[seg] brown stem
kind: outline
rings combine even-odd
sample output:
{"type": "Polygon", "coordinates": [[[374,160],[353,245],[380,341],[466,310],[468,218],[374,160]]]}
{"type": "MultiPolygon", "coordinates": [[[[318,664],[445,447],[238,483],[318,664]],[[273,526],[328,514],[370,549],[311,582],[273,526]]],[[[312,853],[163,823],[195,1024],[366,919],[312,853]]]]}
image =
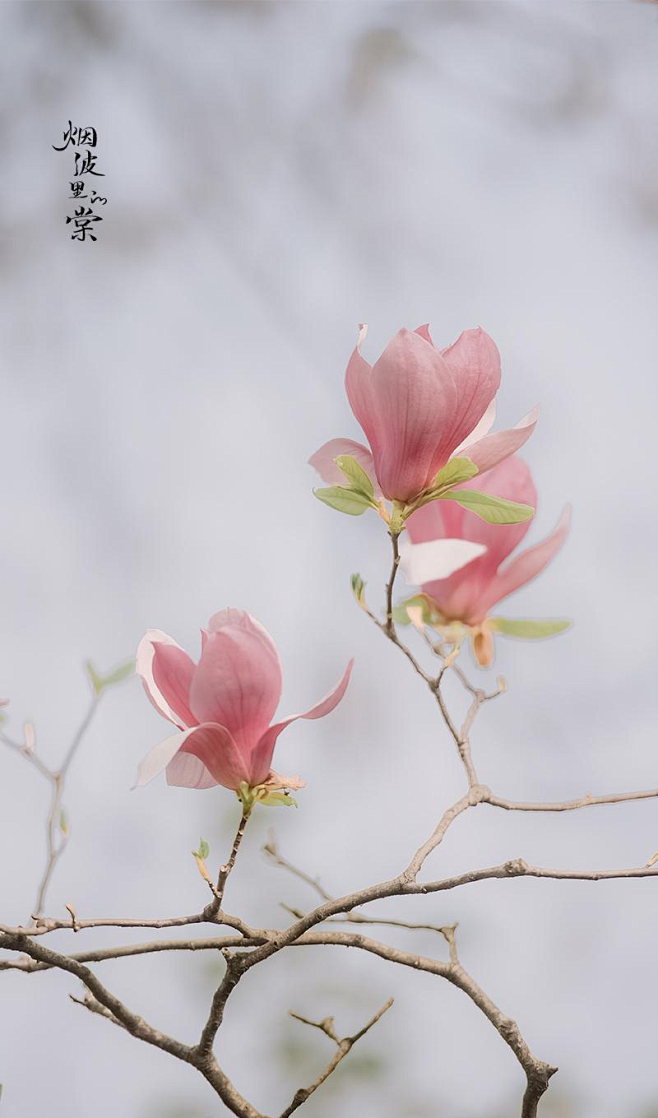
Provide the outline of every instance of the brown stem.
{"type": "Polygon", "coordinates": [[[213,890],[214,898],[204,911],[206,917],[212,917],[220,911],[228,878],[235,864],[236,859],[245,831],[248,820],[250,816],[250,811],[243,808],[239,824],[233,842],[230,854],[227,862],[220,866],[217,884],[213,890]]]}

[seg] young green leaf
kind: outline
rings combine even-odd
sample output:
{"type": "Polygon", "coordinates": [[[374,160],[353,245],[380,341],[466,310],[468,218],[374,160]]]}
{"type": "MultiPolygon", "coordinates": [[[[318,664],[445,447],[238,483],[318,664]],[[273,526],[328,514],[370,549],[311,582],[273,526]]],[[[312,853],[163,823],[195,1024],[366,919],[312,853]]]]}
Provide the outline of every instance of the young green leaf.
{"type": "Polygon", "coordinates": [[[132,673],[134,668],[134,661],[131,659],[104,676],[98,673],[90,660],[86,661],[85,667],[95,695],[99,695],[105,687],[113,685],[122,681],[129,677],[132,673]]]}
{"type": "Polygon", "coordinates": [[[206,859],[208,857],[210,850],[209,845],[205,839],[201,838],[199,843],[198,854],[202,859],[206,859]]]}
{"type": "Polygon", "coordinates": [[[537,620],[527,619],[507,619],[494,617],[487,620],[486,624],[488,628],[501,634],[522,639],[539,639],[555,635],[565,630],[571,626],[571,621],[558,619],[537,620]]]}
{"type": "Polygon", "coordinates": [[[355,516],[360,515],[373,505],[369,497],[356,491],[338,486],[333,486],[327,488],[314,490],[314,495],[324,503],[340,512],[355,516]]]}
{"type": "Polygon", "coordinates": [[[513,524],[528,520],[534,516],[535,510],[529,505],[515,502],[496,496],[475,490],[453,490],[445,494],[440,494],[439,499],[448,499],[453,500],[463,508],[474,513],[487,523],[496,524],[513,524]]]}
{"type": "Polygon", "coordinates": [[[134,667],[134,661],[131,659],[118,667],[107,675],[102,678],[102,686],[109,686],[121,682],[126,679],[132,674],[134,667]]]}
{"type": "Polygon", "coordinates": [[[467,457],[457,457],[451,459],[438,471],[429,487],[430,492],[439,489],[444,490],[469,480],[478,473],[478,467],[467,457]]]}
{"type": "Polygon", "coordinates": [[[296,800],[291,796],[285,793],[272,791],[266,794],[258,801],[265,806],[298,806],[296,800]]]}
{"type": "Polygon", "coordinates": [[[350,488],[364,494],[369,497],[373,497],[374,493],[374,488],[371,480],[365,471],[353,457],[349,455],[340,455],[333,460],[349,482],[350,488]]]}
{"type": "Polygon", "coordinates": [[[351,576],[351,587],[353,595],[358,605],[363,609],[365,605],[364,592],[366,584],[359,574],[356,573],[351,576]]]}

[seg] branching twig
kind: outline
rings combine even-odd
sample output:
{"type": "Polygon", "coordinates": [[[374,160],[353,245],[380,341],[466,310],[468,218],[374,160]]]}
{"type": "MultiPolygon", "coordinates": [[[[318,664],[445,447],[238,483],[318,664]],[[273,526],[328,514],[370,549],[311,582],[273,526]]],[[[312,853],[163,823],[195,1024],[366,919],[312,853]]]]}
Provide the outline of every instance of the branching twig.
{"type": "Polygon", "coordinates": [[[319,1029],[336,1044],[337,1049],[331,1061],[310,1085],[297,1091],[288,1107],[281,1113],[280,1118],[287,1118],[305,1102],[326,1080],[335,1070],[357,1041],[363,1037],[381,1018],[393,1004],[394,999],[390,998],[362,1029],[352,1036],[339,1038],[333,1027],[333,1017],[328,1017],[319,1022],[315,1022],[291,1011],[290,1016],[305,1024],[319,1029]]]}
{"type": "Polygon", "coordinates": [[[99,703],[102,691],[93,693],[86,713],[67,750],[61,765],[58,769],[51,769],[39,756],[34,747],[33,730],[26,727],[26,739],[24,745],[13,741],[4,734],[0,732],[0,741],[27,759],[51,784],[51,800],[45,826],[46,834],[46,860],[32,913],[33,922],[37,920],[43,909],[48,888],[57,862],[63,852],[68,840],[68,827],[62,815],[61,804],[66,776],[99,703]]]}

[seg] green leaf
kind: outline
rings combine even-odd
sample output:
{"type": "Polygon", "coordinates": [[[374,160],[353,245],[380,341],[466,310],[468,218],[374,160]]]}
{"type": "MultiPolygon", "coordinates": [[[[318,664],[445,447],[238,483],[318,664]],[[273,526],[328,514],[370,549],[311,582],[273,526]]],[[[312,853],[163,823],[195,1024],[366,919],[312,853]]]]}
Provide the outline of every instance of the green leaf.
{"type": "Polygon", "coordinates": [[[117,667],[114,671],[103,677],[103,686],[109,686],[121,682],[130,677],[134,668],[134,662],[132,659],[117,667]]]}
{"type": "Polygon", "coordinates": [[[134,661],[131,659],[104,676],[99,674],[90,660],[86,661],[85,667],[93,689],[95,694],[99,695],[105,687],[121,682],[126,679],[132,674],[134,667],[134,661]]]}
{"type": "Polygon", "coordinates": [[[356,573],[351,576],[351,587],[353,595],[358,605],[363,609],[365,605],[364,592],[366,584],[359,574],[356,573]]]}
{"type": "Polygon", "coordinates": [[[259,802],[265,806],[298,806],[296,800],[291,796],[282,792],[270,792],[259,799],[259,802]]]}
{"type": "Polygon", "coordinates": [[[374,494],[374,488],[371,480],[365,471],[353,457],[349,455],[340,455],[333,460],[347,479],[350,484],[350,488],[372,498],[374,494]]]}
{"type": "Polygon", "coordinates": [[[438,472],[429,486],[430,492],[439,489],[444,490],[469,480],[478,473],[478,468],[468,457],[457,457],[449,460],[438,472]]]}
{"type": "Polygon", "coordinates": [[[465,509],[474,513],[487,523],[496,524],[513,524],[528,520],[534,516],[535,510],[529,505],[515,502],[496,496],[474,490],[459,490],[440,495],[439,499],[449,499],[453,500],[465,509]]]}
{"type": "Polygon", "coordinates": [[[317,489],[313,491],[315,496],[330,507],[347,514],[354,516],[360,515],[373,505],[369,497],[354,490],[338,486],[333,486],[323,489],[317,489]]]}
{"type": "Polygon", "coordinates": [[[59,821],[59,828],[62,835],[67,836],[69,831],[68,822],[65,810],[63,808],[60,810],[59,821]]]}
{"type": "Polygon", "coordinates": [[[100,676],[96,671],[91,661],[85,661],[85,667],[92,686],[93,690],[96,695],[100,694],[102,687],[102,680],[100,676]]]}
{"type": "Polygon", "coordinates": [[[206,840],[202,838],[200,838],[198,849],[191,852],[194,858],[203,862],[208,856],[210,852],[210,847],[206,840]]]}
{"type": "Polygon", "coordinates": [[[571,626],[572,622],[568,620],[554,619],[539,620],[521,619],[489,618],[486,623],[487,627],[504,635],[525,639],[539,639],[552,636],[565,630],[571,626]]]}

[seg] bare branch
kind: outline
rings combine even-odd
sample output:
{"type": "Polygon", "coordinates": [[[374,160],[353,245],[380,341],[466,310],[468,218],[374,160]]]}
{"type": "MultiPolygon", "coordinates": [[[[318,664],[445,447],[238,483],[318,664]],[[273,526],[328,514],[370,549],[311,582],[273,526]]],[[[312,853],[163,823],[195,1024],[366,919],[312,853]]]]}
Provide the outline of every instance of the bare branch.
{"type": "Polygon", "coordinates": [[[560,812],[576,810],[581,808],[649,799],[658,797],[658,789],[653,789],[633,792],[615,793],[598,796],[592,796],[588,793],[579,799],[557,802],[519,802],[506,799],[490,793],[484,801],[496,807],[509,811],[544,812],[560,812]]]}
{"type": "Polygon", "coordinates": [[[0,933],[28,935],[32,937],[44,935],[57,930],[70,930],[77,931],[102,927],[163,929],[205,923],[210,923],[214,925],[231,927],[248,937],[251,930],[240,918],[223,912],[216,914],[210,913],[210,905],[201,912],[187,916],[157,919],[127,918],[101,918],[86,920],[62,920],[40,917],[34,926],[11,926],[0,923],[0,933]]]}
{"type": "MultiPolygon", "coordinates": [[[[330,945],[360,948],[389,961],[444,978],[464,992],[485,1015],[514,1054],[526,1075],[526,1086],[522,1108],[522,1118],[535,1118],[539,1100],[548,1087],[549,1080],[557,1069],[534,1056],[522,1036],[516,1022],[503,1013],[460,964],[457,955],[454,935],[450,946],[451,962],[444,962],[406,952],[366,937],[357,933],[320,931],[306,934],[298,941],[298,945],[330,945]]],[[[280,1118],[288,1118],[289,1109],[280,1118]]]]}
{"type": "Polygon", "coordinates": [[[299,1089],[295,1094],[290,1104],[281,1114],[279,1118],[288,1118],[296,1110],[305,1103],[310,1096],[318,1089],[335,1070],[357,1041],[363,1037],[381,1018],[393,1004],[394,999],[390,998],[362,1029],[352,1036],[341,1038],[337,1036],[333,1027],[333,1017],[328,1017],[319,1022],[315,1022],[291,1011],[290,1016],[305,1024],[319,1029],[336,1044],[337,1050],[330,1062],[312,1083],[308,1087],[299,1089]]]}
{"type": "Polygon", "coordinates": [[[274,865],[286,870],[313,888],[320,896],[324,900],[333,900],[332,896],[325,890],[317,878],[312,877],[304,871],[297,867],[291,863],[281,855],[276,844],[274,832],[270,830],[267,842],[262,849],[271,859],[274,865]]]}
{"type": "MultiPolygon", "coordinates": [[[[187,951],[220,950],[233,947],[254,947],[268,941],[268,934],[260,932],[249,938],[241,936],[230,936],[185,940],[159,940],[107,948],[93,949],[68,955],[71,960],[83,963],[93,963],[139,955],[172,951],[187,951]]],[[[29,973],[37,971],[51,969],[51,964],[36,962],[27,956],[22,958],[0,961],[0,970],[16,970],[29,973]]]]}
{"type": "Polygon", "coordinates": [[[100,701],[101,692],[93,694],[86,713],[66,753],[59,769],[51,769],[39,756],[34,747],[34,732],[32,727],[28,736],[27,727],[32,725],[26,723],[26,735],[24,745],[16,742],[0,732],[0,740],[13,751],[17,752],[36,768],[51,784],[51,799],[45,825],[46,835],[46,862],[39,884],[32,914],[33,921],[37,920],[43,909],[46,895],[56,864],[67,844],[68,830],[63,820],[61,807],[65,778],[100,701]]]}
{"type": "Polygon", "coordinates": [[[215,1037],[222,1023],[225,1006],[230,995],[242,976],[243,970],[241,956],[233,954],[226,950],[221,950],[226,963],[226,970],[222,980],[214,994],[207,1020],[204,1025],[195,1051],[202,1060],[208,1057],[211,1053],[215,1037]]]}
{"type": "Polygon", "coordinates": [[[23,952],[38,962],[45,963],[74,975],[81,980],[89,992],[90,998],[84,1000],[85,1007],[119,1024],[133,1036],[195,1067],[208,1081],[222,1101],[237,1118],[262,1118],[258,1111],[240,1095],[217,1064],[211,1053],[202,1053],[197,1048],[188,1046],[154,1028],[130,1010],[104,986],[90,970],[81,963],[51,950],[24,935],[12,936],[0,935],[0,947],[7,948],[23,952]]]}

